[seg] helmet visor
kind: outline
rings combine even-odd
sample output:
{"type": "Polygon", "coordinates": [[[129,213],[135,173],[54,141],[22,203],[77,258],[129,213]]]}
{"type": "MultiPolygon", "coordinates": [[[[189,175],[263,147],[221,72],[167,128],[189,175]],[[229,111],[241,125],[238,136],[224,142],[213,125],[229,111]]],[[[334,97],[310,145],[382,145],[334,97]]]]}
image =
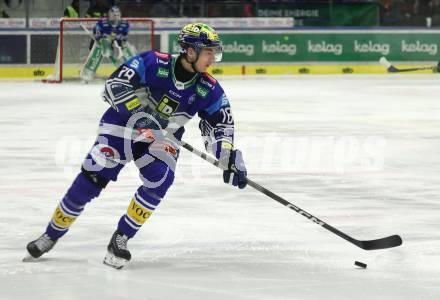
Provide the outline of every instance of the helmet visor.
{"type": "Polygon", "coordinates": [[[221,44],[216,44],[218,45],[208,45],[210,46],[202,45],[198,45],[198,47],[194,47],[196,52],[199,54],[200,54],[203,49],[209,50],[209,51],[214,57],[214,62],[221,62],[223,53],[221,44]]]}
{"type": "Polygon", "coordinates": [[[221,62],[222,58],[223,50],[222,52],[222,47],[220,44],[219,46],[214,48],[214,52],[215,62],[221,62]]]}
{"type": "Polygon", "coordinates": [[[218,54],[216,51],[215,56],[215,62],[221,62],[222,58],[222,52],[218,52],[218,54]]]}

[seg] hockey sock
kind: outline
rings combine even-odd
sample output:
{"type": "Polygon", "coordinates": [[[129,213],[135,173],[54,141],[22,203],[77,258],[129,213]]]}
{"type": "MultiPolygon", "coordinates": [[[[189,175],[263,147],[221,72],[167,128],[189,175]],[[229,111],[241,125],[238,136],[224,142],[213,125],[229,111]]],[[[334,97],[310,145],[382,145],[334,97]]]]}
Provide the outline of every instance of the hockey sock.
{"type": "Polygon", "coordinates": [[[66,234],[69,228],[84,209],[85,205],[100,194],[102,188],[93,183],[81,172],[76,178],[67,192],[55,210],[51,220],[47,227],[46,232],[52,240],[56,240],[66,234]]]}
{"type": "Polygon", "coordinates": [[[153,193],[143,186],[141,186],[137,191],[130,203],[125,214],[120,218],[118,225],[118,229],[122,231],[124,234],[130,238],[132,238],[141,227],[151,215],[159,204],[161,200],[157,195],[153,193]]]}

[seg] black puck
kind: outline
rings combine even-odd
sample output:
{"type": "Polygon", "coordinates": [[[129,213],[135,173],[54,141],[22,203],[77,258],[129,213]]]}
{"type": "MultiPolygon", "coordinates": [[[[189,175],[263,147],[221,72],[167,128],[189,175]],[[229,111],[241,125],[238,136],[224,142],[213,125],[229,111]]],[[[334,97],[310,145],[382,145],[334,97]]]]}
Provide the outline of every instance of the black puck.
{"type": "Polygon", "coordinates": [[[367,264],[357,261],[355,261],[355,265],[365,269],[366,267],[367,269],[367,264]]]}

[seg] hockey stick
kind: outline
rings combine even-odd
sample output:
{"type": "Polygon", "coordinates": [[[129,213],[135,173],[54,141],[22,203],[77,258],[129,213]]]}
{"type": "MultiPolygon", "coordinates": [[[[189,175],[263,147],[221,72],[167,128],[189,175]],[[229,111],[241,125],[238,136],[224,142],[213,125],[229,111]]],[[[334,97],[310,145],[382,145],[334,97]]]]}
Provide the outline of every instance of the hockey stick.
{"type": "Polygon", "coordinates": [[[94,35],[93,36],[92,32],[90,32],[84,24],[80,23],[79,25],[89,36],[94,42],[97,42],[94,35]]]}
{"type": "MultiPolygon", "coordinates": [[[[399,246],[402,244],[402,240],[400,236],[394,235],[379,239],[371,240],[365,240],[363,241],[355,239],[333,227],[321,220],[302,209],[298,207],[279,196],[255,182],[248,178],[247,177],[247,182],[251,187],[268,196],[274,200],[293,210],[303,216],[328,230],[349,242],[365,250],[370,250],[385,249],[399,246]]],[[[183,141],[179,142],[184,148],[217,167],[219,167],[219,161],[195,148],[183,141]]]]}
{"type": "Polygon", "coordinates": [[[385,57],[381,57],[379,61],[381,65],[385,67],[389,73],[407,72],[425,70],[431,70],[435,71],[436,67],[437,66],[423,67],[409,68],[403,69],[399,69],[392,65],[385,57]]]}

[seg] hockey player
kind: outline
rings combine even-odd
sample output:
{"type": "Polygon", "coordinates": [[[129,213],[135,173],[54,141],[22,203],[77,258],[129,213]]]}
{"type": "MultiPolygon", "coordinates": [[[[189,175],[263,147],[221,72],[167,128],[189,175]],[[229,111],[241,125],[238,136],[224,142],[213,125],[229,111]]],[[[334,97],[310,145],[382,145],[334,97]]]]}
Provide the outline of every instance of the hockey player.
{"type": "Polygon", "coordinates": [[[100,19],[95,26],[93,31],[94,35],[94,41],[85,64],[81,71],[80,76],[83,81],[88,82],[94,78],[95,73],[101,62],[103,57],[107,58],[117,67],[119,67],[121,58],[125,61],[134,55],[133,47],[128,43],[129,23],[126,21],[121,19],[121,12],[117,6],[113,6],[108,12],[108,17],[105,19],[100,19]]]}
{"type": "Polygon", "coordinates": [[[218,81],[206,73],[207,67],[221,60],[222,50],[221,42],[216,32],[210,27],[200,22],[183,26],[178,39],[181,50],[179,56],[150,51],[142,53],[132,58],[117,69],[106,82],[103,97],[111,106],[100,119],[99,134],[94,145],[84,161],[80,172],[57,207],[44,233],[26,246],[31,258],[37,258],[49,251],[68,230],[89,201],[97,197],[110,181],[116,181],[119,173],[126,164],[133,160],[139,169],[142,184],[133,196],[125,214],[121,216],[116,229],[108,245],[104,263],[116,268],[122,268],[132,257],[127,248],[127,243],[147,220],[161,202],[174,179],[175,165],[179,156],[179,142],[184,132],[184,126],[196,113],[200,118],[199,126],[205,144],[206,150],[216,156],[224,170],[223,175],[224,182],[243,188],[247,185],[245,168],[241,152],[234,148],[234,122],[229,101],[218,81]]]}

